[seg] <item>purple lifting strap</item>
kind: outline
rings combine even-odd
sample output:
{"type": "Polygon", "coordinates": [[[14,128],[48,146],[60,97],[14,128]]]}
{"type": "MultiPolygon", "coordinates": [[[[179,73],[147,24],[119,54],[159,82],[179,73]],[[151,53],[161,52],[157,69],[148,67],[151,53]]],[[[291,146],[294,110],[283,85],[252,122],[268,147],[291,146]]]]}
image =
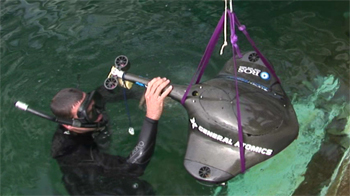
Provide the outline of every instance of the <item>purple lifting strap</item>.
{"type": "Polygon", "coordinates": [[[182,106],[183,105],[186,99],[190,89],[192,86],[195,80],[196,80],[196,84],[200,82],[201,76],[202,76],[210,58],[213,51],[218,40],[220,34],[222,30],[224,22],[224,13],[217,25],[215,30],[207,46],[204,54],[197,68],[197,70],[193,77],[192,78],[190,83],[186,90],[186,91],[181,101],[182,106]]]}
{"type": "MultiPolygon", "coordinates": [[[[238,131],[239,142],[240,158],[241,169],[241,173],[245,172],[245,155],[244,151],[243,142],[244,138],[243,137],[243,133],[241,119],[240,102],[239,97],[238,82],[239,81],[235,80],[236,100],[237,117],[238,131]]],[[[236,52],[241,57],[242,57],[237,44],[238,38],[235,33],[235,15],[229,11],[228,12],[228,13],[230,20],[231,40],[233,56],[235,78],[237,78],[237,71],[236,52]]]]}
{"type": "Polygon", "coordinates": [[[243,33],[246,37],[249,42],[256,52],[261,59],[264,64],[271,73],[276,79],[279,83],[281,83],[280,80],[276,74],[273,68],[268,61],[260,51],[257,47],[254,42],[251,38],[246,30],[246,29],[245,25],[241,25],[241,24],[238,19],[236,15],[235,14],[228,11],[230,13],[236,16],[234,17],[236,24],[239,30],[243,32],[243,33]]]}
{"type": "MultiPolygon", "coordinates": [[[[267,68],[280,84],[280,80],[277,76],[273,68],[256,46],[246,30],[245,25],[241,25],[236,15],[232,12],[228,10],[228,15],[230,20],[231,40],[233,56],[233,60],[235,73],[235,78],[237,78],[237,70],[236,53],[241,59],[242,55],[237,44],[238,37],[235,33],[235,24],[239,30],[243,32],[250,43],[267,68]]],[[[185,94],[182,98],[181,103],[183,105],[192,86],[196,79],[196,84],[199,83],[202,76],[217,42],[223,26],[224,22],[225,11],[217,25],[215,30],[207,46],[204,54],[199,64],[196,72],[192,78],[190,83],[186,90],[185,94]]],[[[244,173],[245,171],[245,156],[243,144],[243,132],[241,122],[241,116],[238,86],[237,80],[235,80],[236,98],[237,116],[238,130],[239,144],[240,154],[241,172],[244,173]]]]}
{"type": "MultiPolygon", "coordinates": [[[[190,83],[186,90],[186,91],[181,101],[183,105],[191,88],[195,79],[196,79],[196,85],[200,80],[203,74],[209,60],[217,42],[223,27],[225,12],[219,21],[215,30],[207,46],[204,54],[199,64],[196,72],[192,78],[190,83]]],[[[239,102],[238,83],[235,79],[236,85],[236,93],[237,119],[238,125],[240,156],[241,168],[241,172],[244,173],[245,171],[245,161],[243,143],[243,133],[241,124],[241,120],[239,102]]],[[[237,68],[235,56],[235,50],[237,50],[237,53],[241,58],[242,56],[236,43],[238,38],[235,34],[235,25],[234,14],[228,11],[229,19],[230,17],[231,40],[233,52],[233,57],[235,69],[235,76],[237,79],[237,68]]]]}

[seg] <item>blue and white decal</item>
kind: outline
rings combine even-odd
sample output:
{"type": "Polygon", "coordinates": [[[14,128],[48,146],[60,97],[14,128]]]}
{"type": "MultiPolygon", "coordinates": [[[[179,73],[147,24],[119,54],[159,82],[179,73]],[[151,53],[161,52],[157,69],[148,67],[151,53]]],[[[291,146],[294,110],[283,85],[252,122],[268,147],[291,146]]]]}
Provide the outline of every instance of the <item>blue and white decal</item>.
{"type": "Polygon", "coordinates": [[[252,75],[257,76],[259,76],[259,74],[261,71],[261,70],[253,68],[252,67],[240,66],[238,70],[239,73],[243,73],[252,75]]]}
{"type": "Polygon", "coordinates": [[[267,72],[261,72],[260,74],[260,78],[262,78],[264,80],[269,80],[270,78],[270,74],[267,72]]]}

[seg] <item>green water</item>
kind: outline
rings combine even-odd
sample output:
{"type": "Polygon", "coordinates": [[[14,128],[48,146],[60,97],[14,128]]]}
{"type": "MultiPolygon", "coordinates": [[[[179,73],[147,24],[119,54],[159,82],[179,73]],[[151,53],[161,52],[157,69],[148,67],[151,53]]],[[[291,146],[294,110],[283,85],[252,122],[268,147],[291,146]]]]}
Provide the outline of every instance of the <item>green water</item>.
{"type": "MultiPolygon", "coordinates": [[[[188,84],[197,67],[208,41],[223,11],[223,1],[174,1],[118,0],[94,1],[72,0],[68,1],[52,0],[43,1],[1,0],[1,16],[0,20],[1,50],[1,195],[66,195],[65,190],[61,181],[61,173],[56,163],[50,156],[50,144],[56,125],[13,108],[13,103],[18,100],[24,101],[32,107],[49,113],[49,104],[53,95],[62,88],[79,86],[82,90],[89,91],[102,84],[116,56],[123,54],[128,56],[131,63],[131,72],[147,77],[164,76],[179,84],[188,84]]],[[[332,175],[349,144],[349,51],[349,1],[310,1],[304,2],[282,1],[236,1],[235,10],[239,18],[266,57],[273,63],[287,93],[292,100],[300,123],[300,137],[280,154],[229,181],[227,189],[202,186],[184,170],[183,163],[187,139],[187,114],[180,104],[170,101],[166,104],[164,114],[160,122],[156,150],[151,162],[142,178],[152,184],[158,195],[316,195],[322,195],[327,189],[332,175]]],[[[125,107],[122,102],[109,105],[108,109],[114,129],[112,153],[126,156],[131,150],[137,139],[127,133],[128,123],[125,107]]],[[[227,47],[222,57],[215,50],[202,81],[215,76],[230,56],[230,51],[227,47]]],[[[144,112],[138,108],[138,100],[128,100],[133,125],[136,131],[140,130],[144,112]]],[[[242,51],[252,50],[243,35],[239,33],[239,45],[242,51]]]]}

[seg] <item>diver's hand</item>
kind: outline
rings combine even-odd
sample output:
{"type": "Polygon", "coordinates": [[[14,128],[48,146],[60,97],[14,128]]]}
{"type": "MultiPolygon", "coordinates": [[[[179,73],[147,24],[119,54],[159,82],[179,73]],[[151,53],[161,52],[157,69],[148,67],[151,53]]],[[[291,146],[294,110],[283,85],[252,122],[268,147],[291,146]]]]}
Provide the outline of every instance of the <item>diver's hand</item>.
{"type": "Polygon", "coordinates": [[[164,101],[165,97],[170,93],[173,87],[171,86],[164,90],[164,88],[171,82],[167,79],[158,77],[153,79],[148,83],[147,89],[145,93],[146,106],[147,110],[146,113],[146,117],[147,117],[154,120],[159,120],[161,116],[163,111],[164,101]]]}

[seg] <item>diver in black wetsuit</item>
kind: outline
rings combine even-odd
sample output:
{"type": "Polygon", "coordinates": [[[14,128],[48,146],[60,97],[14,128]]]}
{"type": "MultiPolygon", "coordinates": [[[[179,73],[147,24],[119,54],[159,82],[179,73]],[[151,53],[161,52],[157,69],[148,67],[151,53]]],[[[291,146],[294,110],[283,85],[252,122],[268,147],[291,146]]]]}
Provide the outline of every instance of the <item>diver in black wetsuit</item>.
{"type": "MultiPolygon", "coordinates": [[[[77,127],[70,125],[60,124],[54,135],[52,143],[52,155],[57,161],[63,174],[63,181],[68,192],[72,195],[150,195],[154,194],[152,187],[146,182],[137,178],[142,175],[154,151],[157,131],[157,124],[163,110],[163,103],[164,99],[171,91],[172,87],[162,91],[170,82],[166,79],[157,77],[149,82],[145,95],[147,111],[139,137],[138,143],[128,157],[124,157],[108,154],[101,151],[101,143],[106,142],[105,139],[109,134],[106,126],[97,127],[95,128],[77,127]]],[[[104,103],[99,98],[99,93],[94,91],[88,94],[76,89],[64,89],[57,93],[51,102],[51,111],[58,117],[68,119],[79,119],[80,122],[93,123],[106,122],[107,120],[103,112],[104,103]]]]}

